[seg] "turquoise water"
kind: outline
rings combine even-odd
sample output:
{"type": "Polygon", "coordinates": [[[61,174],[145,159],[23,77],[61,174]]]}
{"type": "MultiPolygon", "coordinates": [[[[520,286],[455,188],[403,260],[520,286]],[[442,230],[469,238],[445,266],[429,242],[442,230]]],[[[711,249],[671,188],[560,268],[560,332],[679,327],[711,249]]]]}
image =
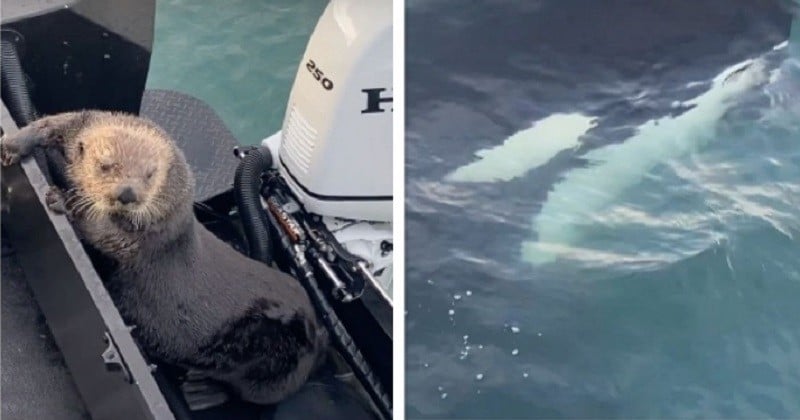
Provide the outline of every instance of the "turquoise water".
{"type": "Polygon", "coordinates": [[[289,93],[301,58],[311,33],[327,2],[323,0],[271,0],[267,1],[231,0],[192,1],[188,0],[159,0],[157,4],[154,47],[147,84],[148,89],[170,89],[190,94],[203,100],[214,108],[241,143],[254,144],[280,129],[289,93]]]}

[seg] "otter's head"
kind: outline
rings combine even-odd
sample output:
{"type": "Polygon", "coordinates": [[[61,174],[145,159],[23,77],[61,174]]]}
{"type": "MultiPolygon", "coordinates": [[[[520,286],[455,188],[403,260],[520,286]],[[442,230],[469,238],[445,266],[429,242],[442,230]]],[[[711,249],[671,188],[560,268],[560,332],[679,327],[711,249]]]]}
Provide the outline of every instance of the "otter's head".
{"type": "Polygon", "coordinates": [[[162,132],[145,125],[101,124],[85,129],[67,151],[69,166],[68,170],[78,192],[76,208],[85,208],[89,215],[106,214],[124,218],[136,229],[145,228],[148,224],[160,220],[173,211],[176,204],[186,199],[187,192],[191,190],[191,179],[186,172],[184,159],[162,132]]]}

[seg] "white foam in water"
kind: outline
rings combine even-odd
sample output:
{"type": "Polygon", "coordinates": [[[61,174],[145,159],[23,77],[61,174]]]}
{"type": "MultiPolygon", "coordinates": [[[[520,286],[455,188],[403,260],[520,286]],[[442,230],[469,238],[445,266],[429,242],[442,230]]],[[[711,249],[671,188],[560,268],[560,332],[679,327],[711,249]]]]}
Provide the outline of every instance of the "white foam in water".
{"type": "Polygon", "coordinates": [[[639,126],[635,135],[621,143],[609,145],[589,152],[584,156],[589,162],[588,167],[571,170],[550,192],[540,212],[534,217],[533,226],[538,235],[538,241],[529,241],[522,244],[522,259],[536,265],[553,261],[563,249],[573,249],[581,238],[577,226],[590,223],[593,216],[609,206],[624,190],[640,182],[647,173],[658,164],[690,153],[713,139],[716,123],[733,104],[737,96],[767,81],[769,76],[763,60],[748,60],[729,67],[714,78],[712,85],[707,91],[684,104],[694,107],[677,117],[667,116],[649,121],[639,126]]]}
{"type": "Polygon", "coordinates": [[[523,175],[528,171],[545,163],[561,151],[577,146],[579,138],[596,124],[596,118],[575,113],[569,114],[558,113],[537,121],[529,128],[516,133],[510,137],[501,145],[476,152],[478,160],[457,169],[445,178],[450,181],[461,182],[484,182],[507,181],[523,175]]]}

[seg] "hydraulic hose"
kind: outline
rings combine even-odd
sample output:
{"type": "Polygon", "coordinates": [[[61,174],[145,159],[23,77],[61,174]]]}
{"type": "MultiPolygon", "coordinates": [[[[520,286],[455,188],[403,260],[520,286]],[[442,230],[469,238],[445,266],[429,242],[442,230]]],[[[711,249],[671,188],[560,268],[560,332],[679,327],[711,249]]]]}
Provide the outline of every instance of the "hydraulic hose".
{"type": "MultiPolygon", "coordinates": [[[[262,174],[271,167],[272,157],[267,148],[253,148],[245,155],[237,168],[234,184],[234,192],[250,250],[250,257],[269,264],[273,261],[272,252],[272,240],[270,236],[270,226],[274,226],[277,238],[292,256],[297,265],[297,275],[320,314],[324,324],[334,339],[343,356],[367,391],[385,419],[392,418],[391,400],[384,388],[342,323],[317,282],[313,269],[306,258],[280,226],[272,215],[268,215],[261,204],[262,174]]],[[[313,259],[317,251],[312,248],[307,251],[313,259]]]]}
{"type": "MultiPolygon", "coordinates": [[[[321,315],[324,324],[334,339],[345,360],[353,370],[356,376],[365,388],[384,419],[392,419],[392,404],[389,396],[384,389],[380,381],[374,373],[366,360],[333,308],[327,300],[316,279],[313,269],[301,251],[294,246],[288,235],[278,228],[278,234],[283,244],[289,251],[293,258],[297,263],[297,275],[306,289],[314,305],[321,315]]],[[[312,248],[308,251],[310,258],[317,258],[320,254],[312,248]]]]}
{"type": "MultiPolygon", "coordinates": [[[[317,308],[324,314],[323,320],[326,326],[333,336],[344,357],[377,406],[386,419],[392,419],[392,402],[361,352],[332,307],[328,302],[319,286],[310,266],[305,262],[301,268],[301,273],[305,280],[313,301],[317,304],[317,308]]],[[[317,250],[312,249],[308,252],[313,259],[319,257],[317,250]]]]}

